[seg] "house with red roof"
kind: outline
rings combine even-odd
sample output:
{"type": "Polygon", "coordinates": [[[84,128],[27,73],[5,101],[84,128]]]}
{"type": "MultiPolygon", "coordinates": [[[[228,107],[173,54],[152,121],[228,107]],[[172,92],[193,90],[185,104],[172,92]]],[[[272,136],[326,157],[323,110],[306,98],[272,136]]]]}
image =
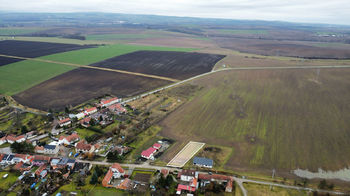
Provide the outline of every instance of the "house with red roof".
{"type": "Polygon", "coordinates": [[[5,136],[1,138],[0,139],[0,145],[5,144],[3,143],[7,143],[6,136],[5,136]]]}
{"type": "Polygon", "coordinates": [[[20,162],[16,164],[16,165],[12,168],[21,172],[30,170],[31,169],[31,165],[29,164],[23,163],[25,162],[20,162]]]}
{"type": "Polygon", "coordinates": [[[106,100],[101,100],[101,102],[100,102],[102,107],[107,107],[113,104],[117,103],[121,101],[122,100],[116,97],[113,97],[115,98],[111,98],[106,100]]]}
{"type": "Polygon", "coordinates": [[[182,171],[178,173],[178,178],[182,179],[180,180],[183,181],[189,182],[195,178],[198,178],[198,172],[194,170],[182,170],[182,171]]]}
{"type": "Polygon", "coordinates": [[[87,117],[85,118],[81,120],[80,119],[80,124],[85,127],[89,127],[90,125],[91,117],[87,117]]]}
{"type": "Polygon", "coordinates": [[[16,136],[12,134],[8,135],[6,137],[7,142],[11,144],[13,144],[15,142],[20,143],[25,141],[25,135],[16,136]]]}
{"type": "Polygon", "coordinates": [[[59,121],[59,125],[60,127],[67,126],[71,124],[71,119],[70,118],[66,118],[64,119],[63,119],[59,121]]]}
{"type": "Polygon", "coordinates": [[[125,179],[121,181],[121,183],[116,186],[117,189],[124,190],[130,190],[132,186],[132,182],[129,178],[125,178],[125,179]]]}
{"type": "Polygon", "coordinates": [[[141,156],[142,157],[146,159],[154,160],[154,153],[158,150],[155,148],[151,147],[146,150],[142,151],[141,156]]]}
{"type": "Polygon", "coordinates": [[[79,141],[80,138],[78,134],[76,133],[74,133],[68,136],[61,136],[59,139],[59,144],[71,145],[78,141],[79,141]]]}
{"type": "Polygon", "coordinates": [[[109,169],[102,182],[102,185],[105,187],[113,187],[112,183],[111,183],[113,179],[121,178],[121,177],[125,175],[125,171],[124,170],[118,163],[114,163],[109,169]]]}
{"type": "Polygon", "coordinates": [[[44,153],[44,146],[36,146],[34,149],[35,153],[39,153],[40,154],[44,153]]]}
{"type": "Polygon", "coordinates": [[[159,143],[154,143],[152,147],[158,150],[160,149],[162,145],[159,143]]]}
{"type": "Polygon", "coordinates": [[[182,191],[186,191],[192,193],[196,191],[196,188],[189,185],[187,185],[179,184],[177,188],[176,194],[180,195],[182,192],[182,191]]]}
{"type": "Polygon", "coordinates": [[[75,147],[77,152],[81,152],[85,153],[89,152],[90,153],[94,152],[95,148],[95,146],[87,143],[85,140],[81,140],[81,141],[77,143],[75,147]]]}
{"type": "Polygon", "coordinates": [[[115,104],[108,106],[108,109],[112,112],[118,114],[122,114],[127,112],[127,111],[120,103],[116,103],[118,104],[115,104]]]}
{"type": "Polygon", "coordinates": [[[84,113],[85,111],[85,115],[90,115],[97,112],[97,108],[95,107],[91,107],[93,108],[89,108],[85,109],[84,113]]]}

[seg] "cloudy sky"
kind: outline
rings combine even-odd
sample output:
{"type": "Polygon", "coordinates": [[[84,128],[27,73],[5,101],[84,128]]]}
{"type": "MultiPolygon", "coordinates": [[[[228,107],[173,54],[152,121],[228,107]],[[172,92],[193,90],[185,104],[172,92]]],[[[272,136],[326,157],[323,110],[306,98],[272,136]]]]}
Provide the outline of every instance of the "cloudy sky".
{"type": "Polygon", "coordinates": [[[350,25],[350,0],[9,0],[0,0],[0,11],[33,12],[108,12],[138,14],[153,14],[160,15],[183,16],[203,17],[218,18],[241,19],[275,20],[296,22],[317,23],[343,24],[350,25]]]}

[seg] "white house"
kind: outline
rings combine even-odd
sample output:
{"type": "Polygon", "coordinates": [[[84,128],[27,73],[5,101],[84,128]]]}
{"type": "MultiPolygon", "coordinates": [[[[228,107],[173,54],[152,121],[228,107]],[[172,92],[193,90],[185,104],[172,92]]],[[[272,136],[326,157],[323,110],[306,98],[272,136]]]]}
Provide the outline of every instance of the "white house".
{"type": "Polygon", "coordinates": [[[81,112],[75,115],[75,117],[79,120],[85,117],[85,113],[83,112],[81,112]]]}
{"type": "Polygon", "coordinates": [[[95,107],[91,107],[93,108],[89,108],[85,110],[85,115],[90,115],[97,112],[97,108],[95,107]]]}
{"type": "Polygon", "coordinates": [[[63,119],[59,121],[59,125],[60,127],[67,126],[71,124],[71,122],[70,118],[66,118],[64,119],[63,119]]]}
{"type": "Polygon", "coordinates": [[[180,172],[180,177],[181,181],[184,181],[189,182],[196,178],[197,180],[198,178],[198,172],[197,172],[194,170],[182,170],[181,174],[180,172]]]}
{"type": "Polygon", "coordinates": [[[75,133],[74,133],[70,135],[65,137],[66,136],[61,136],[59,139],[59,144],[62,144],[71,145],[78,141],[79,141],[79,135],[75,133]]]}

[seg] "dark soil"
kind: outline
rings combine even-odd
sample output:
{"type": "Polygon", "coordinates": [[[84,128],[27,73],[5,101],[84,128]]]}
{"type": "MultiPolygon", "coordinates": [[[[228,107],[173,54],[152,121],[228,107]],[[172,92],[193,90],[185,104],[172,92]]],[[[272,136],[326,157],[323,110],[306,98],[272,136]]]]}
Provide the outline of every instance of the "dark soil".
{"type": "MultiPolygon", "coordinates": [[[[32,58],[58,53],[88,48],[94,47],[95,46],[89,45],[85,45],[65,44],[57,43],[37,42],[27,41],[7,40],[3,40],[5,41],[0,41],[0,54],[7,55],[23,57],[32,58]]],[[[4,65],[6,64],[2,63],[2,59],[0,59],[0,65],[4,65]]],[[[8,60],[10,64],[12,62],[8,60]]]]}
{"type": "Polygon", "coordinates": [[[26,90],[14,96],[15,100],[24,105],[34,108],[45,110],[52,109],[57,110],[61,110],[66,106],[70,105],[74,106],[105,94],[110,94],[121,97],[125,97],[132,96],[169,84],[170,82],[163,80],[118,73],[93,69],[80,68],[65,73],[26,90]]]}
{"type": "Polygon", "coordinates": [[[20,59],[11,58],[5,57],[1,57],[0,55],[0,66],[1,66],[13,63],[20,61],[22,60],[20,59]]]}
{"type": "Polygon", "coordinates": [[[222,55],[200,53],[180,52],[158,51],[139,51],[115,57],[91,65],[93,66],[109,68],[141,73],[149,74],[168,77],[178,79],[184,79],[192,77],[206,72],[210,72],[216,63],[220,60],[226,56],[222,55]]]}

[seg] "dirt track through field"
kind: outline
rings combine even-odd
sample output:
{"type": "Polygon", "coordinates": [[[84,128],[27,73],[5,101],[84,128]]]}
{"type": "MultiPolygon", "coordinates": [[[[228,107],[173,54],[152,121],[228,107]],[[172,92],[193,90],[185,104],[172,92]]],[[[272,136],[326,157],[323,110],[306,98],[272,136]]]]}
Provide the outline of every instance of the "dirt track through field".
{"type": "Polygon", "coordinates": [[[71,66],[87,68],[92,69],[96,69],[100,70],[107,71],[122,73],[132,75],[140,76],[145,77],[158,79],[165,80],[173,82],[179,82],[179,80],[171,78],[154,75],[127,71],[114,69],[99,67],[95,67],[87,65],[83,65],[71,63],[54,61],[37,58],[33,58],[14,56],[0,54],[0,57],[14,58],[15,59],[29,60],[41,62],[51,63],[58,64],[67,65],[71,66]]]}

